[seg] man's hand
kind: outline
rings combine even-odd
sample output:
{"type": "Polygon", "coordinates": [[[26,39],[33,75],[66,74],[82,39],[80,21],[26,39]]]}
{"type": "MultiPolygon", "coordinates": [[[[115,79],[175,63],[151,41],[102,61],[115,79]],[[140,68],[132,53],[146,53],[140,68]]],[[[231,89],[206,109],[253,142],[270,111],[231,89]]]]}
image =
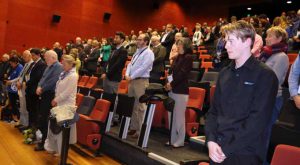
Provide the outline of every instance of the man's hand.
{"type": "Polygon", "coordinates": [[[22,86],[20,82],[17,82],[16,86],[17,84],[17,88],[19,91],[22,87],[22,86]]]}
{"type": "Polygon", "coordinates": [[[211,160],[217,163],[222,163],[226,158],[226,157],[221,148],[218,144],[212,141],[209,141],[207,144],[209,151],[209,156],[211,160]]]}
{"type": "Polygon", "coordinates": [[[170,83],[167,83],[165,87],[165,88],[167,91],[171,91],[172,87],[171,87],[170,83]]]}
{"type": "Polygon", "coordinates": [[[293,99],[297,108],[300,109],[300,96],[298,95],[297,95],[293,97],[293,99]]]}
{"type": "Polygon", "coordinates": [[[125,78],[127,81],[131,81],[132,80],[129,76],[125,76],[125,78]]]}
{"type": "Polygon", "coordinates": [[[36,92],[37,95],[41,95],[42,93],[42,88],[41,87],[37,87],[36,92]]]}
{"type": "Polygon", "coordinates": [[[55,99],[53,99],[51,103],[51,104],[53,107],[57,106],[57,103],[55,99]]]}
{"type": "Polygon", "coordinates": [[[101,79],[105,79],[106,78],[106,74],[102,74],[101,77],[101,79]]]}

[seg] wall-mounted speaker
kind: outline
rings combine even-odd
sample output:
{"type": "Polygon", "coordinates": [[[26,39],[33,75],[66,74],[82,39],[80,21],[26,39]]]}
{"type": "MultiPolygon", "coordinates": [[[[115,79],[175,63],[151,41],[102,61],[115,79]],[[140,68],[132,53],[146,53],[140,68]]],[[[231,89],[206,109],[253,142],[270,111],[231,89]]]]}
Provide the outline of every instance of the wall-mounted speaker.
{"type": "Polygon", "coordinates": [[[55,23],[59,23],[60,22],[61,16],[59,15],[54,14],[52,17],[52,22],[55,23]]]}
{"type": "Polygon", "coordinates": [[[103,22],[109,22],[110,18],[112,14],[107,12],[105,12],[103,16],[103,22]]]}

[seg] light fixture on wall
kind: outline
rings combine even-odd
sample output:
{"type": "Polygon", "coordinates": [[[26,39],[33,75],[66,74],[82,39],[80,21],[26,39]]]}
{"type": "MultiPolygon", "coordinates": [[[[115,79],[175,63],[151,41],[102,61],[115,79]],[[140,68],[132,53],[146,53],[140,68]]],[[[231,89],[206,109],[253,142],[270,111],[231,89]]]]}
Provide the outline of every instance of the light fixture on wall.
{"type": "Polygon", "coordinates": [[[250,11],[253,9],[250,7],[248,7],[247,10],[250,11]]]}
{"type": "Polygon", "coordinates": [[[293,2],[290,0],[289,0],[285,3],[290,4],[293,2]]]}

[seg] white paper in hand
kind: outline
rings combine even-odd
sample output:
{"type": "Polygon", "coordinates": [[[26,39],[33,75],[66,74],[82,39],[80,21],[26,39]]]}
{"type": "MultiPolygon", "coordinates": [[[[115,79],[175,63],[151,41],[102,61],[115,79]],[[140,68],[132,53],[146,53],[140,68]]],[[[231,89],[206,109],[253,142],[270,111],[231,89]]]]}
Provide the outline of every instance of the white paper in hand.
{"type": "Polygon", "coordinates": [[[168,82],[170,83],[174,80],[173,79],[172,75],[170,75],[166,78],[168,78],[168,82]]]}

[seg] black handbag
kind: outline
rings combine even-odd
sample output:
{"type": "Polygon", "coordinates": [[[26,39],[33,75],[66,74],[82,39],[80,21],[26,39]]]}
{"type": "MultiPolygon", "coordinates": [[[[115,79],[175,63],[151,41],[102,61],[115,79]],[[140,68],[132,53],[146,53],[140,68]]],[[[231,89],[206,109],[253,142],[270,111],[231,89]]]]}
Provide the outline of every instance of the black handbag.
{"type": "Polygon", "coordinates": [[[52,116],[49,117],[50,125],[50,130],[51,130],[53,134],[58,134],[62,131],[62,127],[60,127],[57,123],[56,118],[52,116]]]}

